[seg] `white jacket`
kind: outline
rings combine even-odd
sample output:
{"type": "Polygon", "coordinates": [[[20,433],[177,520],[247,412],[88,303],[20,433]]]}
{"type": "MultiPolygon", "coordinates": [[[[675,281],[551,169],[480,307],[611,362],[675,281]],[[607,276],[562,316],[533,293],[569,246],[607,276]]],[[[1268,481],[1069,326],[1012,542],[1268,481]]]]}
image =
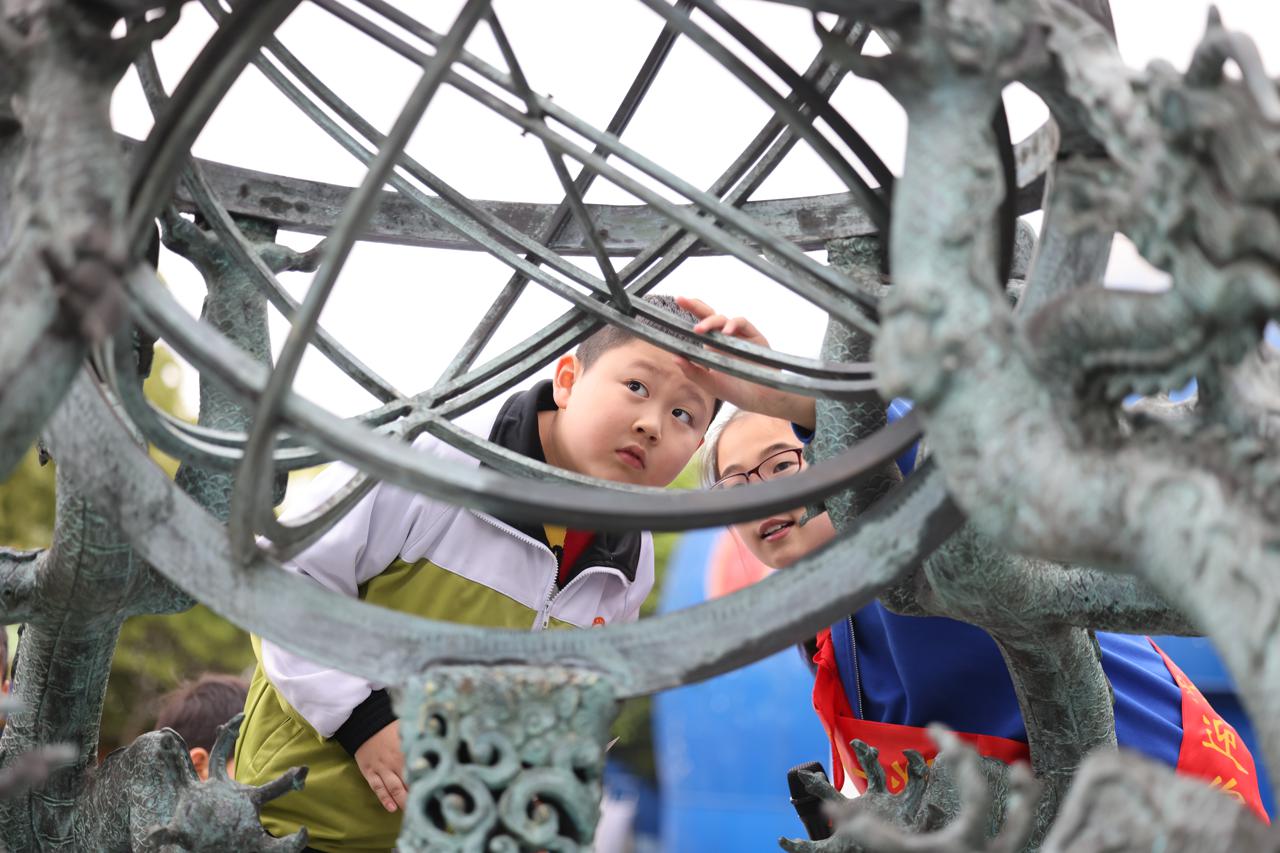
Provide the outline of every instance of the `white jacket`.
{"type": "MultiPolygon", "coordinates": [[[[381,605],[448,621],[542,630],[553,620],[578,627],[634,621],[654,582],[653,550],[651,534],[600,534],[576,565],[581,567],[563,589],[557,588],[557,559],[536,527],[523,531],[488,514],[447,504],[387,483],[379,483],[345,517],[284,567],[327,588],[352,597],[361,596],[381,605]],[[459,578],[487,589],[488,594],[477,597],[469,587],[466,606],[458,610],[432,593],[425,607],[400,595],[381,602],[360,588],[394,566],[415,574],[425,590],[440,589],[447,598],[459,578]]],[[[263,639],[260,658],[266,676],[286,700],[323,737],[330,737],[380,684],[310,661],[263,639]]],[[[509,399],[491,427],[490,438],[516,451],[527,452],[521,445],[536,437],[536,412],[546,400],[542,385],[509,399]]],[[[301,506],[288,512],[291,518],[319,505],[356,473],[348,464],[334,463],[316,479],[301,506]]],[[[413,442],[416,449],[452,462],[479,466],[477,461],[426,433],[413,442]]]]}

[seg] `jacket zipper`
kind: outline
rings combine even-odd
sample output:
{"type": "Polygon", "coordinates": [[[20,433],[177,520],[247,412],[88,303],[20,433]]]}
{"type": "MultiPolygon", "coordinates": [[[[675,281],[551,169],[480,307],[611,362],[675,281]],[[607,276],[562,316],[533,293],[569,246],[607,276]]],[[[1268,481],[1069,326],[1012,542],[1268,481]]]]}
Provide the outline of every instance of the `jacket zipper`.
{"type": "Polygon", "coordinates": [[[603,572],[611,572],[625,581],[625,577],[618,570],[605,567],[590,567],[585,569],[572,579],[566,587],[557,592],[556,585],[559,567],[559,561],[552,549],[527,535],[481,513],[475,511],[474,515],[495,528],[550,555],[556,564],[545,594],[542,607],[538,613],[531,630],[536,631],[544,630],[549,624],[551,609],[555,600],[582,577],[603,572]]]}
{"type": "Polygon", "coordinates": [[[851,656],[854,674],[857,706],[857,711],[859,719],[865,719],[859,666],[857,653],[856,640],[852,615],[849,615],[846,620],[849,634],[851,651],[851,656]]]}
{"type": "Polygon", "coordinates": [[[543,611],[537,613],[531,630],[538,631],[545,627],[543,615],[552,599],[558,570],[558,562],[553,551],[543,543],[482,513],[472,512],[476,517],[498,530],[551,556],[556,566],[552,573],[551,581],[544,600],[543,611]]]}
{"type": "Polygon", "coordinates": [[[557,591],[554,579],[548,590],[544,603],[539,626],[535,627],[535,630],[543,630],[548,626],[552,607],[556,600],[582,578],[592,574],[609,573],[613,574],[625,581],[626,579],[619,570],[602,566],[586,567],[568,582],[565,587],[557,591]]]}

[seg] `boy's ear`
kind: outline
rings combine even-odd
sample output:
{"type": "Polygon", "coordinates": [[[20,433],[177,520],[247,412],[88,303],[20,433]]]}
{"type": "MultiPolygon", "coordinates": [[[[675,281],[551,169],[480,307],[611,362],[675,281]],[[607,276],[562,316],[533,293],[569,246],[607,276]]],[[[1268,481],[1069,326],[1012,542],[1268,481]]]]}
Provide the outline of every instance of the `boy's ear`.
{"type": "Polygon", "coordinates": [[[553,397],[555,402],[560,409],[566,408],[573,387],[583,372],[582,364],[576,356],[571,354],[564,354],[556,363],[553,376],[553,397]]]}
{"type": "Polygon", "coordinates": [[[189,754],[197,774],[201,780],[206,780],[208,776],[209,752],[205,749],[201,747],[189,748],[189,754]]]}

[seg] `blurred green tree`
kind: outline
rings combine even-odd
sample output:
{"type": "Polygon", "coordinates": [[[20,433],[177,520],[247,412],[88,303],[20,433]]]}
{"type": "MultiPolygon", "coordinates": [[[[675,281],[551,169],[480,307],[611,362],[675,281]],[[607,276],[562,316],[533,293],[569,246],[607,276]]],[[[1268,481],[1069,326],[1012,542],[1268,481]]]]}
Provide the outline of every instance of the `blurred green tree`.
{"type": "MultiPolygon", "coordinates": [[[[240,674],[254,662],[247,634],[201,605],[178,615],[137,617],[125,622],[115,653],[103,713],[99,747],[105,752],[126,744],[153,726],[158,698],[183,681],[209,671],[240,674]]],[[[0,485],[0,545],[23,549],[47,548],[52,538],[55,503],[54,463],[41,466],[36,449],[32,448],[8,480],[0,485]]],[[[180,393],[185,370],[164,346],[157,346],[151,374],[144,384],[144,393],[155,405],[179,418],[194,420],[180,393]]],[[[173,477],[178,462],[153,450],[152,457],[173,477]]]]}
{"type": "MultiPolygon", "coordinates": [[[[200,604],[184,613],[166,616],[133,617],[124,624],[114,657],[103,714],[101,748],[105,751],[127,744],[153,726],[159,698],[185,680],[193,680],[206,672],[242,674],[253,664],[254,658],[248,634],[200,604]]],[[[151,374],[144,383],[144,394],[158,407],[184,420],[195,421],[194,415],[181,396],[185,370],[166,348],[158,344],[151,374]]],[[[151,448],[151,455],[173,478],[179,462],[151,448]]]]}
{"type": "Polygon", "coordinates": [[[6,482],[0,484],[0,546],[24,550],[32,550],[47,547],[51,538],[54,516],[55,481],[53,464],[41,465],[36,448],[32,446],[6,482]]]}

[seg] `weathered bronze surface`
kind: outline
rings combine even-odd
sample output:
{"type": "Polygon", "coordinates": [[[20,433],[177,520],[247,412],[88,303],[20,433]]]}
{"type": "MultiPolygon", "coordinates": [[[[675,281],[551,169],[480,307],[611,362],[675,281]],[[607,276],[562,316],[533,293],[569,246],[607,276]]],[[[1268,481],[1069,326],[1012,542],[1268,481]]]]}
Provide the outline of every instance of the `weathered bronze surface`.
{"type": "Polygon", "coordinates": [[[406,851],[539,850],[589,849],[599,812],[606,741],[617,705],[608,679],[594,672],[556,667],[499,666],[439,667],[423,678],[412,680],[398,697],[397,710],[410,733],[403,741],[411,793],[398,849],[406,851]]]}
{"type": "Polygon", "coordinates": [[[1028,727],[1030,769],[983,761],[943,730],[935,764],[913,763],[906,792],[894,797],[877,778],[852,802],[812,780],[837,820],[833,839],[784,843],[793,851],[1276,850],[1277,836],[1224,794],[1116,752],[1110,693],[1091,632],[1204,633],[1216,639],[1262,740],[1261,762],[1280,776],[1280,452],[1280,356],[1262,343],[1263,326],[1280,315],[1280,98],[1251,41],[1212,16],[1190,66],[1129,69],[1118,59],[1105,0],[807,0],[823,48],[804,71],[793,70],[714,0],[640,0],[665,27],[607,128],[593,128],[526,78],[488,0],[467,0],[448,32],[435,32],[381,0],[309,0],[422,70],[401,119],[384,135],[307,69],[274,34],[300,0],[186,4],[180,0],[0,0],[0,478],[37,438],[59,464],[55,545],[35,554],[0,549],[0,618],[23,627],[11,710],[0,745],[0,839],[9,850],[301,850],[306,834],[272,840],[256,821],[259,804],[305,782],[302,770],[258,790],[228,780],[224,768],[239,722],[220,735],[210,782],[200,783],[173,732],[152,733],[98,763],[95,749],[108,668],[121,622],[130,615],[182,611],[197,600],[279,645],[395,686],[411,787],[402,850],[587,850],[595,827],[607,730],[617,701],[713,676],[779,650],[878,596],[899,612],[959,618],[988,630],[1004,653],[1028,727]],[[585,632],[506,633],[425,621],[331,594],[276,567],[340,518],[377,478],[504,516],[598,528],[682,529],[747,519],[803,504],[828,508],[842,534],[833,545],[757,586],[681,614],[585,632]],[[820,399],[812,470],[735,495],[626,489],[535,464],[457,429],[450,419],[506,392],[603,323],[616,323],[693,360],[820,399]],[[378,375],[317,322],[356,239],[489,252],[512,269],[501,295],[435,384],[406,393],[378,375]],[[822,308],[831,317],[819,360],[722,340],[712,352],[635,320],[656,310],[636,300],[692,254],[725,254],[822,308]],[[708,53],[775,114],[710,187],[696,187],[622,142],[625,129],[677,39],[708,53]],[[357,189],[304,182],[190,158],[192,141],[249,62],[370,173],[357,189]],[[402,150],[439,88],[454,89],[542,143],[562,184],[564,201],[540,204],[472,200],[402,150]],[[904,174],[894,177],[828,99],[849,72],[881,82],[906,108],[910,129],[904,174]],[[139,386],[158,338],[201,371],[200,423],[186,425],[150,407],[139,386]],[[359,418],[339,419],[292,392],[293,373],[310,344],[381,402],[359,418]],[[275,521],[286,472],[340,458],[362,472],[331,502],[292,527],[275,521]],[[754,199],[754,192],[797,142],[810,146],[845,184],[848,193],[801,199],[754,199]],[[186,5],[219,25],[183,80],[167,93],[148,51],[186,5]],[[509,351],[479,364],[479,354],[530,283],[566,298],[573,309],[509,351]],[[1173,280],[1163,293],[1118,292],[1100,286],[1113,235],[1120,231],[1173,280]],[[164,244],[199,270],[209,292],[198,321],[175,304],[146,258],[159,221],[164,244]],[[157,120],[142,142],[120,140],[109,122],[110,93],[134,62],[157,120]],[[1008,137],[999,95],[1010,82],[1023,82],[1048,104],[1054,119],[1017,146],[1008,137]],[[490,463],[484,471],[423,459],[407,443],[427,430],[490,463]],[[592,182],[606,180],[644,201],[630,209],[583,203],[592,182]],[[891,459],[924,431],[927,462],[904,482],[891,459]],[[505,61],[499,68],[465,49],[472,30],[490,29],[505,61]],[[273,367],[265,319],[271,303],[293,328],[273,367]],[[325,236],[305,254],[274,243],[278,227],[325,236]],[[292,270],[316,273],[306,298],[296,302],[276,278],[292,270]],[[916,401],[913,416],[886,425],[882,401],[898,394],[916,401]],[[147,441],[182,461],[175,483],[146,458],[147,441]],[[1158,395],[1197,378],[1196,402],[1173,406],[1158,395]],[[872,27],[893,47],[885,58],[861,54],[872,27]],[[1043,207],[1039,238],[1013,217],[1043,207]],[[733,42],[773,72],[767,79],[726,46],[733,42]],[[826,245],[827,265],[804,253],[826,245]],[[589,254],[598,271],[566,260],[589,254]]]}

